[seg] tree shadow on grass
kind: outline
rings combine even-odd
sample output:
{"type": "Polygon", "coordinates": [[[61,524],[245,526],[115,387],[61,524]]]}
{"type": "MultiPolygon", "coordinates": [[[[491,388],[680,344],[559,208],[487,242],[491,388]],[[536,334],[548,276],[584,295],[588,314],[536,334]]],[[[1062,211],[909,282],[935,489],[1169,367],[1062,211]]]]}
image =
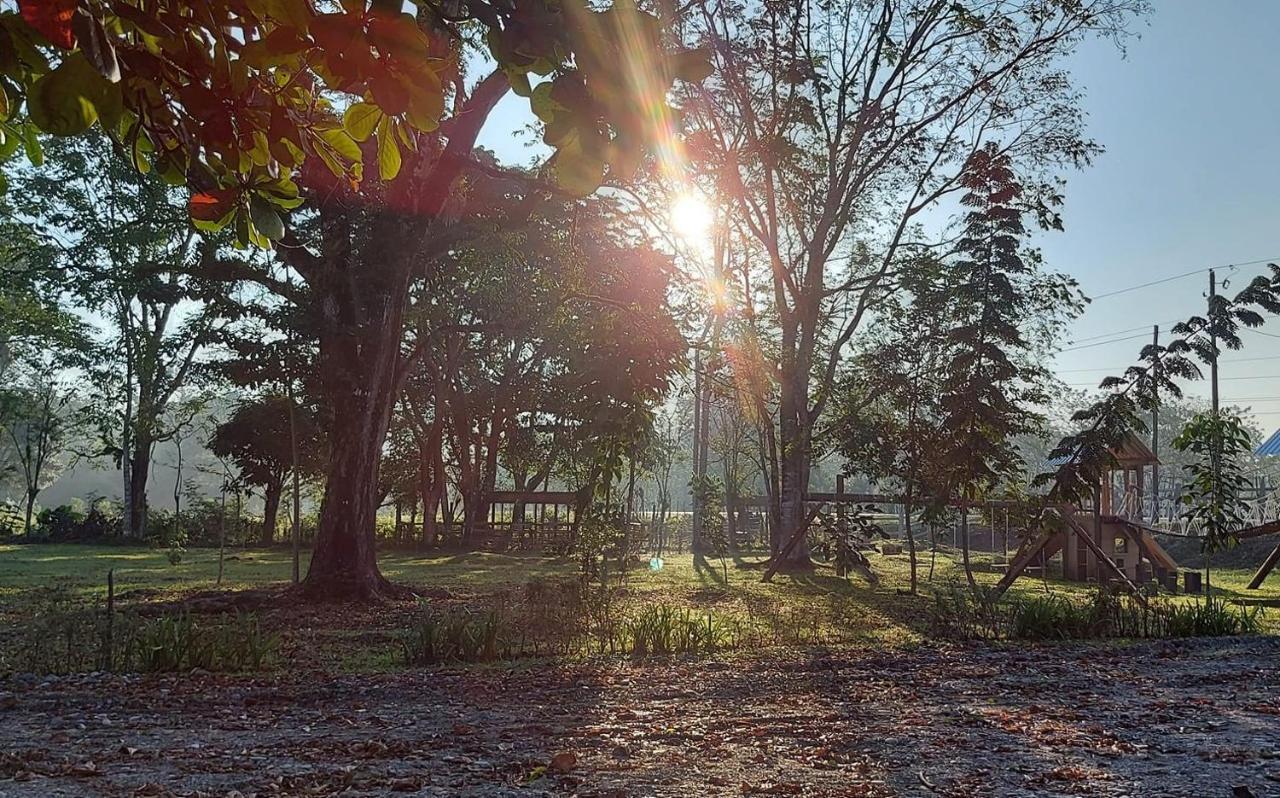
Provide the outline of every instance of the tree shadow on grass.
{"type": "Polygon", "coordinates": [[[698,553],[693,559],[694,570],[700,581],[705,586],[715,585],[722,586],[727,584],[725,572],[719,560],[713,561],[698,553]]]}

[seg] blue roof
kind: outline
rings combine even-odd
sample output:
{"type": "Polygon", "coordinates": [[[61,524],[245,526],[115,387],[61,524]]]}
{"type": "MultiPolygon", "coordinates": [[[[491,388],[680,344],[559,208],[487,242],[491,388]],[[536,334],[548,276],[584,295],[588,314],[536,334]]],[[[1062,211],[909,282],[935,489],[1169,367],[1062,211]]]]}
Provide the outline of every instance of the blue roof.
{"type": "Polygon", "coordinates": [[[1259,456],[1280,456],[1280,430],[1278,430],[1268,438],[1254,453],[1259,456]]]}

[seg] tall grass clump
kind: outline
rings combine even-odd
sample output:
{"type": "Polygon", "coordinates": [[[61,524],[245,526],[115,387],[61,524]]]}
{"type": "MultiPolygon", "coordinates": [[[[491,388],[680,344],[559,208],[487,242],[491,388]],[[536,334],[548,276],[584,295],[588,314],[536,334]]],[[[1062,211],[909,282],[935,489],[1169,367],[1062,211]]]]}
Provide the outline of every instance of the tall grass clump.
{"type": "Polygon", "coordinates": [[[278,651],[279,637],[264,630],[255,614],[241,613],[206,618],[180,612],[146,619],[130,612],[109,611],[104,606],[76,599],[64,590],[52,589],[39,598],[29,621],[23,625],[0,664],[0,669],[45,674],[61,674],[92,671],[131,672],[173,672],[199,669],[226,672],[260,670],[269,666],[278,651]]]}
{"type": "Polygon", "coordinates": [[[1152,600],[1143,603],[1102,587],[1082,600],[1054,594],[987,602],[956,585],[936,592],[930,616],[931,631],[938,636],[960,639],[1014,640],[1038,641],[1119,638],[1175,638],[1258,634],[1262,627],[1262,608],[1237,607],[1218,599],[1210,598],[1192,603],[1152,600]]]}

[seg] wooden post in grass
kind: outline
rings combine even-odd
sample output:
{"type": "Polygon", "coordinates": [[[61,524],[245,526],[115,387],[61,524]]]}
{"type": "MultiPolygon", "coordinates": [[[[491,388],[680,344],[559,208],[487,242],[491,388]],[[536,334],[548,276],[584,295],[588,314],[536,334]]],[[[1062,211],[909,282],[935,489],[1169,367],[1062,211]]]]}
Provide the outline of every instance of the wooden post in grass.
{"type": "Polygon", "coordinates": [[[114,648],[114,569],[109,569],[107,580],[107,608],[106,631],[106,650],[103,659],[105,670],[109,671],[113,670],[114,648]]]}

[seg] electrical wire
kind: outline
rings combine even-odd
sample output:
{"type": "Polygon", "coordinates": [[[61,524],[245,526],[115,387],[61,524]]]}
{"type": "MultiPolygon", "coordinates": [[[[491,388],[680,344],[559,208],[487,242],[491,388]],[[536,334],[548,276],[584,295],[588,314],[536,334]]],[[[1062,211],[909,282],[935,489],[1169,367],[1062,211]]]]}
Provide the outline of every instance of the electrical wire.
{"type": "Polygon", "coordinates": [[[1117,343],[1124,342],[1146,337],[1146,333],[1088,344],[1064,348],[1057,351],[1060,353],[1069,352],[1117,343]]]}
{"type": "Polygon", "coordinates": [[[1257,333],[1257,334],[1274,338],[1280,338],[1280,334],[1271,333],[1263,331],[1258,329],[1250,328],[1245,328],[1244,331],[1248,332],[1257,333]]]}
{"type": "Polygon", "coordinates": [[[1091,300],[1095,301],[1170,282],[1189,277],[1207,273],[1216,269],[1232,269],[1260,265],[1280,261],[1280,257],[1272,257],[1258,260],[1238,263],[1226,264],[1220,266],[1208,267],[1186,272],[1093,296],[1091,300]]]}
{"type": "MultiPolygon", "coordinates": [[[[1073,339],[1071,343],[1077,344],[1115,336],[1143,330],[1150,330],[1155,325],[1145,325],[1143,326],[1114,331],[1109,333],[1080,338],[1073,339]]],[[[1162,322],[1159,324],[1172,324],[1180,320],[1174,320],[1169,322],[1162,322]]]]}
{"type": "MultiPolygon", "coordinates": [[[[1080,373],[1110,371],[1122,371],[1128,368],[1130,364],[1083,369],[1054,370],[1059,374],[1080,373]]],[[[1220,361],[1221,365],[1236,363],[1254,362],[1280,360],[1280,356],[1268,356],[1266,357],[1242,358],[1225,359],[1220,361]]]]}

